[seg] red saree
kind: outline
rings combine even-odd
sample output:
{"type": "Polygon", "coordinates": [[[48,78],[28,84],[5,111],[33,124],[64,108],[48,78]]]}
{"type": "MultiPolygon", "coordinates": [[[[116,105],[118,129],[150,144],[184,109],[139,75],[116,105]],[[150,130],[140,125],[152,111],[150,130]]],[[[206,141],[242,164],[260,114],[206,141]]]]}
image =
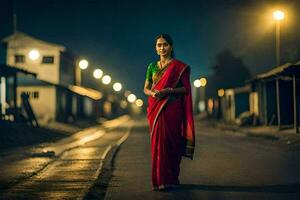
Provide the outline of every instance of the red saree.
{"type": "Polygon", "coordinates": [[[148,99],[148,104],[147,115],[150,128],[151,138],[152,164],[152,185],[154,189],[159,188],[157,189],[165,188],[166,186],[179,184],[178,176],[179,176],[181,156],[185,156],[193,159],[194,148],[195,144],[195,137],[193,116],[191,92],[191,88],[189,78],[190,69],[186,64],[174,59],[168,66],[161,78],[155,83],[153,83],[152,90],[160,90],[166,88],[174,88],[180,83],[186,89],[186,93],[183,95],[177,95],[176,99],[168,95],[165,97],[159,100],[150,96],[148,99]]]}

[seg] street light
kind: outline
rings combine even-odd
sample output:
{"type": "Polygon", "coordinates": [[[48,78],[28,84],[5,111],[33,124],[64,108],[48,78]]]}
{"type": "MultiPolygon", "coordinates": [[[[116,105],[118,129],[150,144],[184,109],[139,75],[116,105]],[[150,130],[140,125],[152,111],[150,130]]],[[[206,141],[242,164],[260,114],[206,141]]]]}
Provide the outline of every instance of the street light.
{"type": "Polygon", "coordinates": [[[88,66],[88,61],[84,59],[83,59],[79,61],[79,65],[80,69],[85,70],[88,66]]]}
{"type": "Polygon", "coordinates": [[[194,85],[197,89],[198,88],[201,86],[201,83],[199,79],[198,79],[194,81],[194,85]]]}
{"type": "Polygon", "coordinates": [[[218,95],[219,97],[223,97],[225,93],[225,90],[222,88],[218,90],[218,95]]]}
{"type": "Polygon", "coordinates": [[[29,58],[32,60],[37,60],[39,58],[40,54],[38,50],[31,50],[29,53],[29,58]]]}
{"type": "Polygon", "coordinates": [[[75,75],[76,79],[76,83],[79,87],[81,84],[82,79],[81,74],[81,70],[85,70],[88,66],[89,65],[87,60],[83,59],[78,62],[78,66],[76,66],[75,75]]]}
{"type": "Polygon", "coordinates": [[[284,21],[285,14],[284,12],[280,10],[277,10],[273,12],[273,17],[276,22],[276,63],[278,67],[280,64],[280,23],[283,19],[284,21]]]}
{"type": "Polygon", "coordinates": [[[116,83],[114,83],[113,88],[114,90],[118,92],[119,91],[122,89],[122,84],[118,82],[116,83]]]}
{"type": "Polygon", "coordinates": [[[207,79],[205,78],[201,78],[200,81],[200,85],[203,87],[205,87],[207,83],[207,79]]]}
{"type": "Polygon", "coordinates": [[[285,13],[282,11],[278,10],[273,12],[273,16],[275,20],[279,20],[279,21],[284,19],[285,13]]]}
{"type": "Polygon", "coordinates": [[[100,69],[95,69],[93,73],[94,78],[99,79],[103,76],[103,71],[100,69]]]}
{"type": "Polygon", "coordinates": [[[137,99],[135,103],[136,103],[136,106],[141,107],[143,106],[143,101],[141,99],[137,99]]]}
{"type": "Polygon", "coordinates": [[[102,80],[103,84],[108,85],[111,81],[111,77],[108,75],[104,75],[106,76],[103,76],[102,80]]]}
{"type": "Polygon", "coordinates": [[[132,103],[136,101],[136,96],[134,94],[130,94],[127,98],[130,103],[132,103]]]}

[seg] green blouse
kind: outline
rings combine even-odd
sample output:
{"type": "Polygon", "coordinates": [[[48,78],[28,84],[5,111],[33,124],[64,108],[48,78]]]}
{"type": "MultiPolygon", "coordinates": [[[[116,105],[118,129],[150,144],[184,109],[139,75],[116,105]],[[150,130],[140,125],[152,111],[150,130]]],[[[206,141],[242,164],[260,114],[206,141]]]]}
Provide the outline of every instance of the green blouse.
{"type": "Polygon", "coordinates": [[[153,78],[155,74],[159,71],[160,71],[160,69],[157,64],[157,62],[153,62],[149,64],[147,69],[146,76],[146,80],[151,83],[153,83],[153,78]]]}
{"type": "MultiPolygon", "coordinates": [[[[163,74],[167,68],[168,67],[166,67],[162,69],[159,68],[157,64],[157,62],[153,62],[149,64],[147,69],[146,76],[146,80],[151,83],[155,83],[156,81],[160,79],[160,78],[163,74]]],[[[182,87],[183,85],[181,79],[180,79],[176,87],[182,87]]]]}
{"type": "MultiPolygon", "coordinates": [[[[153,62],[148,65],[148,66],[146,74],[146,80],[152,84],[159,80],[160,78],[163,74],[167,68],[167,67],[160,69],[157,64],[157,62],[153,62]]],[[[179,94],[170,94],[169,97],[168,103],[169,101],[169,103],[174,101],[178,99],[181,99],[179,98],[183,96],[179,94]]],[[[182,80],[182,77],[181,77],[175,88],[184,87],[182,80]]],[[[187,80],[184,82],[189,82],[189,80],[187,80]]]]}

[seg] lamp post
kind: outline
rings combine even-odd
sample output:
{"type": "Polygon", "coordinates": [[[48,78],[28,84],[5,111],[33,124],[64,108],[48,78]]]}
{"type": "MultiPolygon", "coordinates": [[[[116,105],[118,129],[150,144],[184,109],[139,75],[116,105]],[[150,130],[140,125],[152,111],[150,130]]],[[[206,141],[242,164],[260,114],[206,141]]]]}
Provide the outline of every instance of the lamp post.
{"type": "Polygon", "coordinates": [[[201,87],[201,83],[199,79],[196,79],[193,84],[194,84],[194,94],[193,96],[194,100],[193,98],[194,106],[193,104],[194,109],[194,113],[197,114],[199,113],[198,104],[199,106],[199,88],[201,87]]]}
{"type": "Polygon", "coordinates": [[[207,83],[207,79],[205,78],[201,78],[194,81],[195,93],[195,98],[194,103],[195,101],[194,108],[194,112],[197,113],[201,112],[205,110],[205,87],[207,83]]]}
{"type": "Polygon", "coordinates": [[[82,81],[81,74],[81,70],[83,70],[87,69],[89,64],[87,60],[83,59],[79,61],[78,66],[76,66],[76,76],[75,74],[76,78],[76,85],[81,86],[82,83],[80,82],[82,81]]]}
{"type": "Polygon", "coordinates": [[[280,24],[283,19],[284,19],[285,15],[285,13],[284,12],[280,10],[275,10],[277,11],[273,12],[273,18],[275,19],[276,23],[276,63],[278,67],[280,64],[280,24]]]}
{"type": "Polygon", "coordinates": [[[204,101],[205,103],[206,97],[206,93],[205,89],[206,91],[207,79],[205,78],[200,78],[200,84],[201,88],[200,86],[201,91],[200,96],[200,101],[204,101]]]}

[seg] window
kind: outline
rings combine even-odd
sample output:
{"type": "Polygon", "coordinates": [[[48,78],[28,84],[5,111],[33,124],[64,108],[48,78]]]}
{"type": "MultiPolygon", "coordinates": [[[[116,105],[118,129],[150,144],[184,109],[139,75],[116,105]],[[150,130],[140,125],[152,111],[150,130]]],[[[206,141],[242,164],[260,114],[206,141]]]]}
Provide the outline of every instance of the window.
{"type": "Polygon", "coordinates": [[[45,64],[53,64],[54,62],[54,56],[43,56],[42,63],[45,64]]]}
{"type": "Polygon", "coordinates": [[[23,55],[15,55],[15,63],[25,63],[25,56],[23,55]]]}
{"type": "Polygon", "coordinates": [[[27,95],[29,95],[27,96],[31,99],[39,99],[39,91],[24,91],[26,92],[22,92],[23,95],[23,93],[27,95]]]}

